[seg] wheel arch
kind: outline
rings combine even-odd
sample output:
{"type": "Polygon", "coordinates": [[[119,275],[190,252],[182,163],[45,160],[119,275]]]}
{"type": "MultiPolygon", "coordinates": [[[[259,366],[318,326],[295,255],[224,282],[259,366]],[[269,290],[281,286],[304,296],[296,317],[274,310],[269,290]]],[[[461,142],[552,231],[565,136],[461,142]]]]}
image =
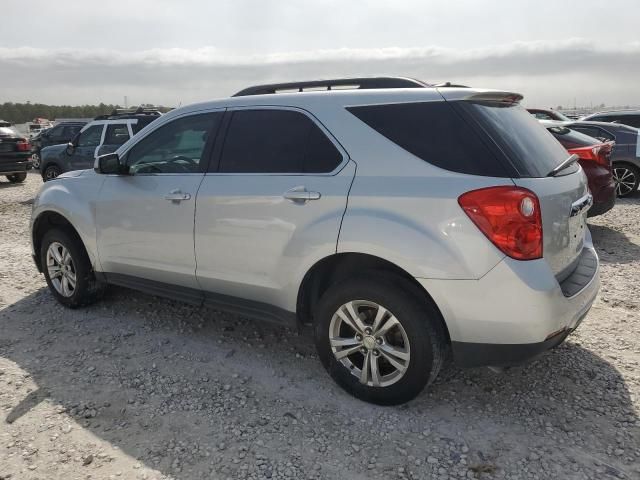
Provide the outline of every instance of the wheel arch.
{"type": "Polygon", "coordinates": [[[42,240],[46,232],[54,228],[59,228],[78,239],[84,249],[86,254],[88,255],[86,247],[78,231],[70,221],[65,216],[58,212],[51,210],[47,210],[40,213],[34,220],[31,233],[34,252],[34,259],[39,271],[42,272],[42,268],[40,254],[42,244],[42,240]]]}
{"type": "Polygon", "coordinates": [[[372,272],[386,273],[405,281],[414,296],[421,300],[431,303],[439,313],[441,323],[445,333],[447,342],[450,343],[450,337],[444,316],[431,296],[413,276],[397,265],[385,259],[369,254],[351,252],[347,253],[337,253],[326,257],[318,261],[307,271],[299,287],[297,299],[297,311],[298,321],[304,324],[312,324],[314,307],[329,287],[334,284],[356,275],[367,271],[372,272]]]}

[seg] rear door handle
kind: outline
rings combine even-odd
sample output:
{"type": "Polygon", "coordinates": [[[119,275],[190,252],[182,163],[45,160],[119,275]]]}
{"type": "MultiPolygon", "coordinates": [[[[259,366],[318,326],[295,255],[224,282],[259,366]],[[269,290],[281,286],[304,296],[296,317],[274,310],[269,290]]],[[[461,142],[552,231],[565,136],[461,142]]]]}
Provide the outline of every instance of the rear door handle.
{"type": "Polygon", "coordinates": [[[283,197],[286,199],[291,200],[295,202],[300,202],[302,203],[311,200],[317,200],[321,198],[321,194],[319,192],[311,191],[307,191],[305,187],[295,187],[291,189],[284,193],[283,197]]]}
{"type": "Polygon", "coordinates": [[[188,193],[183,193],[178,189],[170,191],[170,192],[164,196],[164,199],[174,202],[179,202],[185,200],[189,200],[192,196],[188,193]]]}

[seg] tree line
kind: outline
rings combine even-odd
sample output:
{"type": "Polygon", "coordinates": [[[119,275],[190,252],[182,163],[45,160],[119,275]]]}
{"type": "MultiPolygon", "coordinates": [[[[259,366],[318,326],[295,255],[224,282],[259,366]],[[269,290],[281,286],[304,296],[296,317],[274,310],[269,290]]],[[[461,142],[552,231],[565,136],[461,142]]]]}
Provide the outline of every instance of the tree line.
{"type": "MultiPolygon", "coordinates": [[[[80,106],[60,105],[50,105],[38,103],[20,103],[6,102],[0,105],[0,119],[16,124],[31,122],[35,118],[40,117],[52,120],[59,118],[93,118],[99,115],[109,114],[114,110],[121,107],[117,105],[101,103],[97,105],[84,105],[80,106]]],[[[161,111],[165,111],[169,109],[162,107],[158,107],[161,111]]],[[[142,105],[146,107],[152,105],[142,105]]]]}

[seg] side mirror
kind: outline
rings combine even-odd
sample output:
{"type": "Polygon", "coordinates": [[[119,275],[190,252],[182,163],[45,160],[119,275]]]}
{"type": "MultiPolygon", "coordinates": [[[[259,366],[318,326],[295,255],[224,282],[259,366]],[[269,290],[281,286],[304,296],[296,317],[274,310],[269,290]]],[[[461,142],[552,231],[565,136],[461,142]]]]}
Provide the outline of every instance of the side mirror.
{"type": "Polygon", "coordinates": [[[94,170],[98,173],[103,174],[107,174],[124,175],[128,174],[128,168],[121,160],[117,153],[110,153],[108,154],[102,155],[96,158],[94,166],[94,170]]]}
{"type": "Polygon", "coordinates": [[[70,141],[67,145],[66,150],[67,155],[72,156],[75,151],[75,145],[71,142],[70,141]]]}

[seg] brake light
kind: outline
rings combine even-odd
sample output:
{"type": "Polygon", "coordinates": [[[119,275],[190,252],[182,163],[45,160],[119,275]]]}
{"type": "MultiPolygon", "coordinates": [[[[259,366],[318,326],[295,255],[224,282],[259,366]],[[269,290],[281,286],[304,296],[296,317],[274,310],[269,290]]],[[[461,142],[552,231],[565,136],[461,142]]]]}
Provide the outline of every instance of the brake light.
{"type": "Polygon", "coordinates": [[[569,153],[578,155],[581,160],[594,161],[605,167],[610,167],[609,157],[612,147],[610,144],[601,144],[601,145],[573,148],[568,150],[569,153]]]}
{"type": "Polygon", "coordinates": [[[460,196],[458,201],[463,210],[490,241],[505,254],[515,259],[522,260],[531,260],[541,258],[543,253],[543,236],[541,212],[539,201],[536,195],[529,190],[519,187],[499,186],[470,191],[460,196]]]}
{"type": "Polygon", "coordinates": [[[26,140],[18,140],[16,144],[17,150],[18,151],[30,151],[31,147],[30,143],[26,140]]]}

